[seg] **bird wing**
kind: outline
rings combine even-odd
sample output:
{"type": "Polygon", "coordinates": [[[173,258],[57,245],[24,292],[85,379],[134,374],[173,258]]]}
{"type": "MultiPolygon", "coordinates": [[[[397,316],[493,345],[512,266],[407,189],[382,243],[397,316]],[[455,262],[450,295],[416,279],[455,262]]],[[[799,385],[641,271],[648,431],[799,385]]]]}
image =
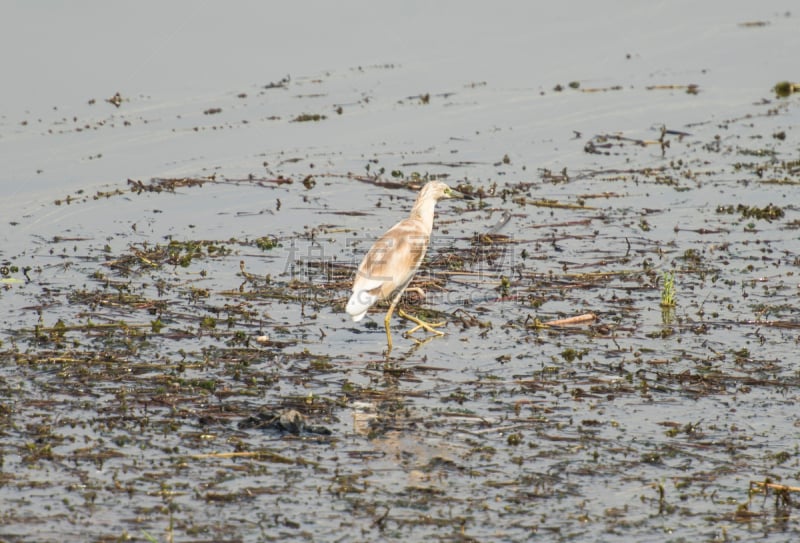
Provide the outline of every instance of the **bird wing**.
{"type": "Polygon", "coordinates": [[[353,292],[345,310],[356,320],[360,320],[369,308],[380,299],[387,298],[396,290],[405,288],[417,270],[427,250],[428,236],[420,221],[413,219],[407,219],[398,223],[375,242],[359,266],[353,286],[353,292]]]}

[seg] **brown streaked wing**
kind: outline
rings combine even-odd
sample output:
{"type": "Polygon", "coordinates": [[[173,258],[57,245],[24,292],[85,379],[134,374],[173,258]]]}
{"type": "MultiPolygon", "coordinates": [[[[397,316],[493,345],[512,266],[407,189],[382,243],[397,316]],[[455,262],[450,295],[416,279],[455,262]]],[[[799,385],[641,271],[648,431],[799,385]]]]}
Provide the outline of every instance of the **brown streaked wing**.
{"type": "Polygon", "coordinates": [[[373,246],[367,254],[359,267],[359,278],[384,281],[381,285],[369,291],[373,294],[378,294],[383,298],[388,297],[394,290],[405,285],[411,278],[419,266],[425,254],[429,240],[424,230],[418,220],[406,219],[397,224],[384,234],[373,246]]]}

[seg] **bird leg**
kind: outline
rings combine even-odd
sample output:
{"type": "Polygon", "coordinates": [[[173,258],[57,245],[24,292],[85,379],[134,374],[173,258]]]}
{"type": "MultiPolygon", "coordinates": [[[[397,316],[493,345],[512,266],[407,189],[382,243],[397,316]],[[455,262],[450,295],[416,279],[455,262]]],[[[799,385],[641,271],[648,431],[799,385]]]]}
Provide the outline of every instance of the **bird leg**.
{"type": "Polygon", "coordinates": [[[418,318],[407,314],[401,309],[396,307],[403,293],[401,290],[392,301],[385,317],[384,322],[387,339],[387,356],[391,353],[393,346],[392,338],[390,330],[390,320],[392,315],[396,309],[399,316],[416,324],[417,325],[403,335],[408,336],[420,329],[424,329],[429,332],[442,337],[445,333],[435,329],[445,325],[446,321],[435,323],[429,323],[418,318]]]}
{"type": "Polygon", "coordinates": [[[393,300],[390,305],[390,307],[386,314],[384,321],[386,334],[387,338],[387,356],[391,353],[392,347],[392,339],[390,329],[390,321],[392,313],[394,312],[398,302],[403,292],[399,292],[393,300]]]}
{"type": "Polygon", "coordinates": [[[416,317],[406,314],[402,309],[398,309],[398,316],[416,323],[415,327],[405,333],[406,337],[420,329],[424,329],[429,332],[442,337],[445,333],[435,329],[445,325],[446,321],[435,323],[430,323],[416,317]]]}

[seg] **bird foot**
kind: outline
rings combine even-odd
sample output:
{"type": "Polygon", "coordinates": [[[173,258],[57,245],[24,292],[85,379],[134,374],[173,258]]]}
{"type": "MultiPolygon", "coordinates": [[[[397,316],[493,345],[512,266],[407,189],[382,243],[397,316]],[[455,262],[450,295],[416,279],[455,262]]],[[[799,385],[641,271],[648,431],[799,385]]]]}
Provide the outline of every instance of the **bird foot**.
{"type": "Polygon", "coordinates": [[[429,332],[441,336],[446,335],[441,331],[435,329],[444,326],[446,321],[435,323],[430,323],[413,316],[407,314],[399,308],[398,311],[398,316],[415,323],[417,325],[403,334],[407,337],[420,329],[424,329],[429,332]]]}

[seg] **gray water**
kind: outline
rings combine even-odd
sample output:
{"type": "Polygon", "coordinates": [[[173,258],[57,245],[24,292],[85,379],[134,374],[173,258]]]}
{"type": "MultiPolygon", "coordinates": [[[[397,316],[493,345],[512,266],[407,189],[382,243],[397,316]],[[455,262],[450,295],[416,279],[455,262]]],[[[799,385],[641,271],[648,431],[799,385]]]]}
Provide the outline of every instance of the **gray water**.
{"type": "Polygon", "coordinates": [[[518,540],[671,541],[790,540],[796,537],[797,435],[798,256],[799,98],[775,96],[774,84],[797,78],[798,23],[790,2],[501,4],[443,3],[234,4],[138,3],[125,9],[99,2],[62,7],[13,3],[0,22],[0,49],[5,60],[0,142],[3,157],[0,244],[0,451],[0,535],[4,541],[518,540]],[[393,319],[394,350],[387,356],[381,306],[357,325],[342,312],[354,270],[373,240],[407,213],[421,183],[434,177],[476,194],[474,201],[440,201],[429,255],[418,277],[425,299],[407,298],[406,309],[446,320],[446,335],[420,344],[402,335],[407,323],[393,319]],[[267,420],[293,409],[308,418],[302,431],[247,425],[248,418],[265,411],[267,420]],[[533,323],[590,313],[597,319],[572,327],[537,328],[533,323]],[[660,306],[666,272],[674,276],[676,305],[660,306]],[[749,494],[767,480],[782,487],[749,494]]]}

